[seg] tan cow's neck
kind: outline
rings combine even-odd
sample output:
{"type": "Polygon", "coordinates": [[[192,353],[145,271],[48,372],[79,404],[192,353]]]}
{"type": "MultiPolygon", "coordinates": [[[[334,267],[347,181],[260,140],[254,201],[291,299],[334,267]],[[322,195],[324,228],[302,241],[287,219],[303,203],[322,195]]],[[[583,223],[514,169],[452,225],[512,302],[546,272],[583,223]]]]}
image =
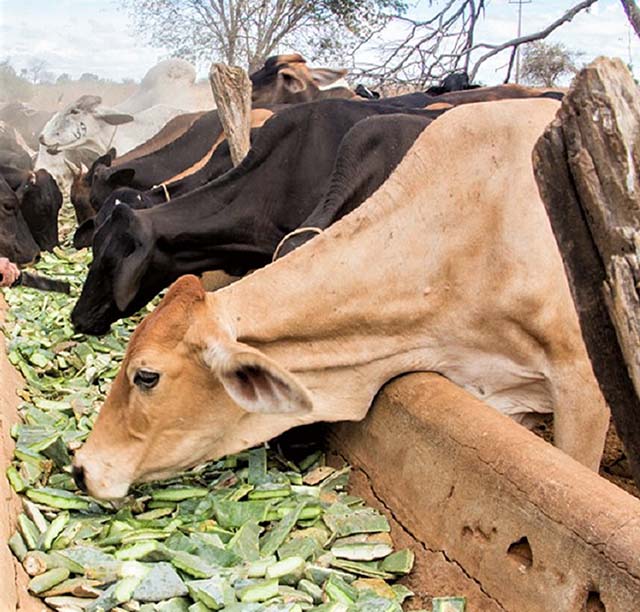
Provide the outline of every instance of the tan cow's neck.
{"type": "Polygon", "coordinates": [[[439,371],[508,415],[552,410],[558,374],[552,366],[570,346],[572,366],[586,378],[592,377],[557,248],[533,178],[530,150],[559,107],[553,99],[483,103],[451,111],[446,121],[437,121],[425,131],[385,185],[359,209],[294,253],[210,297],[216,311],[225,314],[240,340],[261,350],[300,378],[314,396],[314,420],[362,419],[379,387],[395,375],[414,370],[439,371]]]}

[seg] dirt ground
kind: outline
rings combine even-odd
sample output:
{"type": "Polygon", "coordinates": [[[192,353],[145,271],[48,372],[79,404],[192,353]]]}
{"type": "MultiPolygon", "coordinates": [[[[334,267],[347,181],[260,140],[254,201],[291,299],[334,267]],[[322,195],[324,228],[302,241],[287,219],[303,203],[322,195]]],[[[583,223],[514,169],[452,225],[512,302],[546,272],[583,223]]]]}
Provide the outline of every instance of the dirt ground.
{"type": "MultiPolygon", "coordinates": [[[[629,493],[640,498],[640,492],[633,482],[630,471],[628,462],[621,441],[611,420],[610,424],[606,439],[604,452],[599,472],[601,476],[617,485],[629,493]]],[[[553,419],[552,415],[545,415],[540,422],[533,430],[534,433],[548,442],[552,444],[553,438],[553,419]]]]}

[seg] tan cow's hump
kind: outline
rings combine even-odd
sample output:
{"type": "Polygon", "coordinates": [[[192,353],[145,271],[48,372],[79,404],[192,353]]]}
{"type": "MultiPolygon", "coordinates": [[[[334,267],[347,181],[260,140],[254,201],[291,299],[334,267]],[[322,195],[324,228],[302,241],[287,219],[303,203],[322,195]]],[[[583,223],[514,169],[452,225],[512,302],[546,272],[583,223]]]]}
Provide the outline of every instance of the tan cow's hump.
{"type": "Polygon", "coordinates": [[[204,303],[206,294],[201,282],[196,276],[186,275],[177,280],[169,289],[167,293],[155,310],[140,323],[134,332],[129,342],[127,353],[127,362],[135,355],[137,349],[142,346],[146,348],[151,345],[174,346],[182,341],[191,323],[194,312],[194,308],[197,303],[204,303]]]}

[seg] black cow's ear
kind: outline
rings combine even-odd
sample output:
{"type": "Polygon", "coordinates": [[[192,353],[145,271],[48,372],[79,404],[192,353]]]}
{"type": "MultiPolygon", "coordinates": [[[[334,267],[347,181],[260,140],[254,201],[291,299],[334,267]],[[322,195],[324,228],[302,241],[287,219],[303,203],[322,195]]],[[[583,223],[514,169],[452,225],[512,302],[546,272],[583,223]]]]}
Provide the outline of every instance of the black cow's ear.
{"type": "Polygon", "coordinates": [[[125,168],[120,170],[115,170],[109,175],[108,181],[110,185],[123,186],[130,186],[132,183],[135,176],[135,169],[131,168],[125,168]]]}
{"type": "Polygon", "coordinates": [[[92,163],[90,168],[88,174],[92,176],[96,169],[100,166],[110,167],[113,159],[113,157],[110,151],[103,155],[99,157],[92,163]]]}
{"type": "Polygon", "coordinates": [[[94,217],[86,220],[77,228],[73,238],[73,246],[78,250],[88,247],[92,244],[93,237],[95,230],[95,224],[94,217]]]}
{"type": "Polygon", "coordinates": [[[114,300],[120,312],[125,312],[134,299],[153,255],[153,243],[150,231],[145,229],[133,210],[125,204],[118,204],[111,214],[111,223],[122,225],[124,239],[130,242],[131,249],[121,261],[114,277],[114,300]]]}

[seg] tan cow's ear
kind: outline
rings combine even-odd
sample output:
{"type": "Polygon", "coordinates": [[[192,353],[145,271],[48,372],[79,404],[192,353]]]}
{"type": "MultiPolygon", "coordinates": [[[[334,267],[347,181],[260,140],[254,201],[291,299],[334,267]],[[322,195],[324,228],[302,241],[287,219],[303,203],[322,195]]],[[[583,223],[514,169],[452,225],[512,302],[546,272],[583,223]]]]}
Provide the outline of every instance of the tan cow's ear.
{"type": "Polygon", "coordinates": [[[207,361],[217,374],[225,389],[232,399],[246,411],[265,414],[303,413],[312,411],[312,401],[308,390],[290,373],[259,351],[241,343],[235,342],[207,351],[207,361]]]}
{"type": "Polygon", "coordinates": [[[296,72],[296,71],[289,68],[284,68],[278,71],[278,78],[281,79],[286,89],[292,93],[299,93],[306,89],[307,85],[296,72]]]}

